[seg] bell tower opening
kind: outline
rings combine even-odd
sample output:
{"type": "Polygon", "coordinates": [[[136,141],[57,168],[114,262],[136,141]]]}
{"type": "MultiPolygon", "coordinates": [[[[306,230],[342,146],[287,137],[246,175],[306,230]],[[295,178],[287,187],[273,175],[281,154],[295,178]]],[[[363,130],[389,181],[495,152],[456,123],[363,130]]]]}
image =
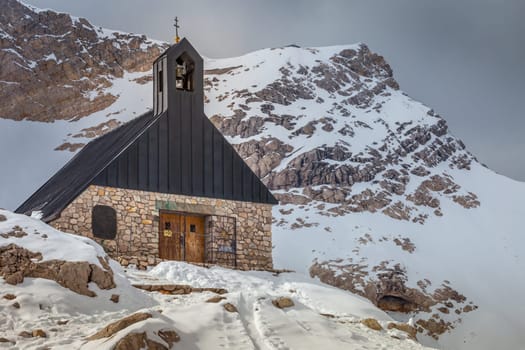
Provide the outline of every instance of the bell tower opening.
{"type": "Polygon", "coordinates": [[[195,68],[195,64],[191,57],[185,53],[176,59],[175,84],[177,90],[190,91],[194,91],[194,84],[193,77],[195,68]]]}

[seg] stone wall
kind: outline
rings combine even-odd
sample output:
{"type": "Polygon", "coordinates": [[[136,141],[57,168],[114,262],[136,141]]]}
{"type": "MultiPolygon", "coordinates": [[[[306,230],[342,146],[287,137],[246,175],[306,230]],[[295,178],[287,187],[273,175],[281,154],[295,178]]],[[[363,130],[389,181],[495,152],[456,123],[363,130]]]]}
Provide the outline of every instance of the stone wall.
{"type": "Polygon", "coordinates": [[[139,266],[155,265],[160,261],[158,253],[159,233],[159,210],[169,210],[206,215],[206,226],[210,228],[207,239],[208,263],[227,264],[231,255],[224,251],[225,242],[231,242],[231,229],[233,224],[235,229],[236,237],[234,250],[236,254],[236,267],[242,269],[272,269],[271,221],[272,222],[271,205],[265,204],[159,193],[98,186],[91,185],[63,210],[59,218],[49,223],[60,230],[92,238],[103,246],[110,256],[121,260],[124,264],[133,263],[139,266]],[[113,207],[117,213],[117,234],[115,240],[105,240],[93,237],[91,225],[92,208],[96,205],[105,205],[113,207]]]}

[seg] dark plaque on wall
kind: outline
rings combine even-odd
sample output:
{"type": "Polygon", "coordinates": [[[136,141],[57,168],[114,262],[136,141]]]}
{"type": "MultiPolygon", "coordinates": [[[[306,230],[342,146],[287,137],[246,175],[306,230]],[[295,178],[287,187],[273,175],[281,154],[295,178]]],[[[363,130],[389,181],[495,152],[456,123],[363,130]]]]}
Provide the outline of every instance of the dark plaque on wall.
{"type": "Polygon", "coordinates": [[[92,229],[94,237],[104,239],[115,239],[117,229],[116,210],[109,206],[99,205],[95,205],[92,210],[92,229]]]}

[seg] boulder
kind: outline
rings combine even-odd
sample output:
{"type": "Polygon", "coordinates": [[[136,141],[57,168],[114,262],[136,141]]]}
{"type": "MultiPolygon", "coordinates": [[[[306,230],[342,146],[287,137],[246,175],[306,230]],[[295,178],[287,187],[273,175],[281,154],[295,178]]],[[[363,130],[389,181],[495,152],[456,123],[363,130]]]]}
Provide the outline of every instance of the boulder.
{"type": "Polygon", "coordinates": [[[237,308],[232,304],[231,303],[227,303],[223,305],[224,309],[229,312],[233,313],[234,312],[238,312],[237,308]]]}
{"type": "Polygon", "coordinates": [[[361,323],[369,328],[374,330],[379,331],[383,330],[383,328],[376,319],[372,318],[368,318],[361,320],[361,323]]]}
{"type": "Polygon", "coordinates": [[[219,295],[220,296],[215,296],[210,298],[207,300],[205,301],[208,303],[217,303],[221,301],[222,300],[226,299],[226,298],[219,295]]]}
{"type": "Polygon", "coordinates": [[[416,339],[417,330],[416,328],[405,323],[396,323],[390,322],[387,326],[388,329],[397,329],[406,333],[413,339],[416,339]]]}
{"type": "Polygon", "coordinates": [[[294,303],[292,299],[287,297],[279,297],[279,298],[272,300],[272,304],[276,307],[282,309],[294,306],[294,303]]]}
{"type": "Polygon", "coordinates": [[[135,323],[140,322],[152,317],[152,315],[148,313],[144,313],[140,312],[141,313],[136,313],[114,322],[108,325],[101,330],[87,338],[89,340],[94,340],[103,338],[107,338],[113,335],[123,329],[135,323]]]}
{"type": "Polygon", "coordinates": [[[172,330],[159,330],[158,333],[159,337],[161,337],[165,342],[169,344],[169,348],[170,348],[174,345],[173,344],[179,341],[180,341],[180,337],[176,331],[172,330]]]}
{"type": "Polygon", "coordinates": [[[141,333],[130,333],[125,336],[119,340],[113,348],[113,350],[168,350],[168,348],[164,345],[149,339],[145,331],[141,333]]]}
{"type": "Polygon", "coordinates": [[[36,329],[32,331],[32,337],[36,337],[47,338],[47,334],[41,329],[36,329]]]}

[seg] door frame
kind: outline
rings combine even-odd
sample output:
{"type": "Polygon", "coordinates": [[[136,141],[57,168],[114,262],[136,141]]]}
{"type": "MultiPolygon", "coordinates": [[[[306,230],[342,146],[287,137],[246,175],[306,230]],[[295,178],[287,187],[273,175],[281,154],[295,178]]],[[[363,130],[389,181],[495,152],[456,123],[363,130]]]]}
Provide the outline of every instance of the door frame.
{"type": "MultiPolygon", "coordinates": [[[[184,241],[183,239],[184,244],[181,244],[181,250],[180,255],[183,260],[173,260],[176,261],[180,261],[187,262],[186,257],[186,241],[185,243],[186,237],[186,217],[189,216],[200,217],[204,218],[204,230],[203,235],[207,234],[206,226],[206,222],[205,218],[210,215],[206,214],[189,212],[173,210],[160,209],[159,214],[158,233],[159,237],[162,232],[163,228],[161,226],[161,215],[166,214],[171,214],[180,215],[183,219],[183,224],[182,224],[184,236],[184,241]]],[[[205,254],[203,263],[206,264],[206,245],[205,247],[204,254],[205,254]]],[[[205,238],[204,238],[206,243],[206,236],[205,238]]],[[[160,237],[159,239],[159,245],[160,243],[160,237]]]]}

